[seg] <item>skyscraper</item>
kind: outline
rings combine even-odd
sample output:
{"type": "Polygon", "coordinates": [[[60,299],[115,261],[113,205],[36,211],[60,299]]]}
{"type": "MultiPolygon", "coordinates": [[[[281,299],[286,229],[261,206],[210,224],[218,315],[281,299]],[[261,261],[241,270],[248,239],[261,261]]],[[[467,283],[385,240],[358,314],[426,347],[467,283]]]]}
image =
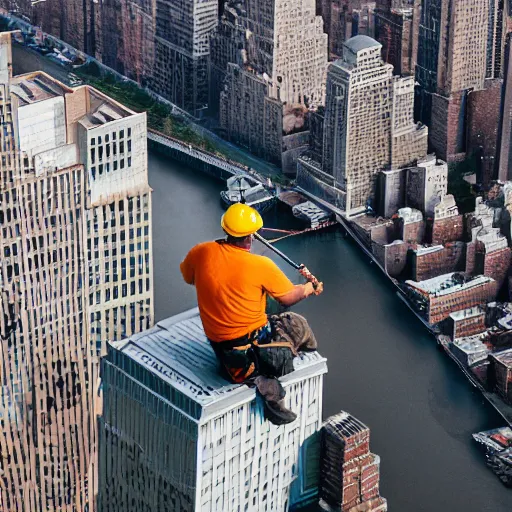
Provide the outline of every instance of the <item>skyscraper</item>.
{"type": "Polygon", "coordinates": [[[192,0],[181,2],[176,2],[169,0],[157,0],[155,12],[156,29],[155,34],[155,59],[153,72],[149,83],[156,92],[167,98],[180,107],[199,117],[203,114],[208,106],[208,59],[210,48],[210,36],[218,22],[218,9],[219,0],[192,0]]]}
{"type": "Polygon", "coordinates": [[[254,152],[261,155],[286,169],[292,167],[298,150],[307,144],[307,110],[323,104],[327,61],[327,35],[323,33],[323,23],[320,16],[315,16],[315,0],[249,0],[243,5],[236,2],[227,2],[217,33],[213,37],[212,66],[216,71],[216,82],[220,88],[220,123],[230,139],[247,146],[254,152]],[[254,122],[240,122],[244,110],[254,122]]]}
{"type": "Polygon", "coordinates": [[[0,36],[1,147],[0,180],[0,334],[1,401],[0,406],[0,444],[3,456],[0,489],[1,510],[94,510],[97,394],[99,341],[120,339],[151,325],[153,317],[150,215],[151,193],[147,178],[146,129],[145,114],[136,114],[90,87],[69,88],[41,72],[11,77],[11,34],[3,32],[0,36]]]}
{"type": "Polygon", "coordinates": [[[200,117],[208,106],[208,70],[209,38],[218,21],[219,0],[191,0],[180,2],[168,0],[120,0],[39,2],[35,8],[30,0],[0,0],[0,6],[26,19],[46,32],[61,39],[98,60],[108,66],[151,89],[193,115],[200,117]]]}
{"type": "Polygon", "coordinates": [[[375,12],[375,37],[383,46],[382,55],[384,60],[393,65],[395,75],[414,75],[418,49],[418,30],[420,14],[420,0],[378,0],[375,12]]]}
{"type": "Polygon", "coordinates": [[[512,179],[512,34],[508,35],[504,61],[504,72],[503,97],[498,142],[498,163],[497,167],[498,173],[498,179],[502,181],[507,181],[512,179]]]}
{"type": "Polygon", "coordinates": [[[494,60],[495,49],[490,49],[489,44],[495,45],[497,36],[491,34],[489,27],[503,16],[503,11],[495,11],[495,17],[491,24],[490,9],[492,2],[477,0],[423,0],[419,30],[418,55],[416,74],[420,87],[420,93],[418,97],[418,112],[421,120],[430,126],[430,145],[442,159],[450,161],[462,158],[466,152],[466,128],[465,124],[468,90],[483,90],[488,67],[494,69],[494,60]]]}
{"type": "Polygon", "coordinates": [[[366,36],[357,36],[345,42],[343,58],[331,64],[328,72],[324,130],[323,159],[322,172],[334,177],[334,186],[344,193],[344,204],[340,205],[349,214],[354,214],[365,210],[367,203],[374,198],[377,173],[381,170],[406,166],[425,156],[427,148],[427,127],[416,125],[413,120],[414,83],[413,77],[400,78],[393,76],[393,67],[381,60],[381,44],[366,36]]]}

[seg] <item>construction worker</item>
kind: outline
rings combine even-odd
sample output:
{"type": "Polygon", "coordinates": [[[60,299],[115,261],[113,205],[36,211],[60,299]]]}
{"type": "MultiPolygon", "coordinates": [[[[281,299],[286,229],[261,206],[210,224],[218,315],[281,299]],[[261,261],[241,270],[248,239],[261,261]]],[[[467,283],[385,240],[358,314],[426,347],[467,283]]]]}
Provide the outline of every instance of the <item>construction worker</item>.
{"type": "MultiPolygon", "coordinates": [[[[277,378],[293,371],[293,359],[300,351],[315,350],[317,346],[315,338],[306,320],[298,314],[289,312],[269,317],[265,313],[267,293],[284,306],[289,307],[314,294],[318,296],[323,290],[322,282],[315,286],[310,282],[294,285],[271,259],[250,253],[253,236],[263,225],[262,218],[256,210],[244,204],[237,203],[230,206],[222,218],[221,225],[227,235],[226,239],[202,243],[192,248],[179,267],[186,283],[196,286],[199,310],[205,333],[222,365],[233,382],[255,385],[264,399],[266,417],[275,424],[289,423],[296,418],[296,414],[285,408],[283,402],[285,392],[277,378]]],[[[303,275],[311,275],[304,267],[303,275]]]]}

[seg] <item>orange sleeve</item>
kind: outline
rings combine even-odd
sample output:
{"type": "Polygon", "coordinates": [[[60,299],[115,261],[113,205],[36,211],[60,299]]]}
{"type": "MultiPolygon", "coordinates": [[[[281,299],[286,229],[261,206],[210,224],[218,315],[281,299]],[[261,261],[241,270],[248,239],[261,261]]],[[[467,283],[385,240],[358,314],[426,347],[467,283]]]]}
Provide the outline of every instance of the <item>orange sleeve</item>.
{"type": "Polygon", "coordinates": [[[294,289],[294,285],[276,264],[270,259],[266,257],[261,257],[261,263],[260,267],[262,284],[267,293],[276,298],[282,297],[294,289]]]}
{"type": "Polygon", "coordinates": [[[187,284],[194,285],[195,279],[194,256],[195,250],[194,252],[195,247],[189,251],[189,252],[185,258],[180,265],[180,269],[184,280],[187,284]]]}

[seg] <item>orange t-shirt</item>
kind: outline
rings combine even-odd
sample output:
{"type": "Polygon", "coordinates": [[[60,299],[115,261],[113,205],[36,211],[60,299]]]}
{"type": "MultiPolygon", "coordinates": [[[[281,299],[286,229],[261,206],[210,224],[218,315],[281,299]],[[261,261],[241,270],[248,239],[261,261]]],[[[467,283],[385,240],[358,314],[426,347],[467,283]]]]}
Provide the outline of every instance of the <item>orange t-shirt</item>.
{"type": "Polygon", "coordinates": [[[180,266],[181,271],[185,281],[196,286],[199,310],[204,329],[208,338],[213,341],[231,340],[245,335],[266,324],[267,320],[265,312],[267,293],[276,298],[286,295],[294,288],[293,284],[271,259],[253,254],[246,250],[227,243],[223,241],[202,243],[192,248],[180,266]]]}

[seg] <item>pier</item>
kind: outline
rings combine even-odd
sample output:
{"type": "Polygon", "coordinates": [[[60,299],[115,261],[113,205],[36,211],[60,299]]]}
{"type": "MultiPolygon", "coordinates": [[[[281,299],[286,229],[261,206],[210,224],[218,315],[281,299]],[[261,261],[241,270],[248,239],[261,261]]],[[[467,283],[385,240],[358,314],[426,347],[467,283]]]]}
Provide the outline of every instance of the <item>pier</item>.
{"type": "Polygon", "coordinates": [[[152,129],[148,129],[148,148],[170,156],[173,159],[215,177],[225,181],[229,178],[235,175],[243,175],[247,174],[264,184],[264,180],[259,174],[247,167],[241,164],[224,158],[220,156],[174,138],[152,129]]]}

